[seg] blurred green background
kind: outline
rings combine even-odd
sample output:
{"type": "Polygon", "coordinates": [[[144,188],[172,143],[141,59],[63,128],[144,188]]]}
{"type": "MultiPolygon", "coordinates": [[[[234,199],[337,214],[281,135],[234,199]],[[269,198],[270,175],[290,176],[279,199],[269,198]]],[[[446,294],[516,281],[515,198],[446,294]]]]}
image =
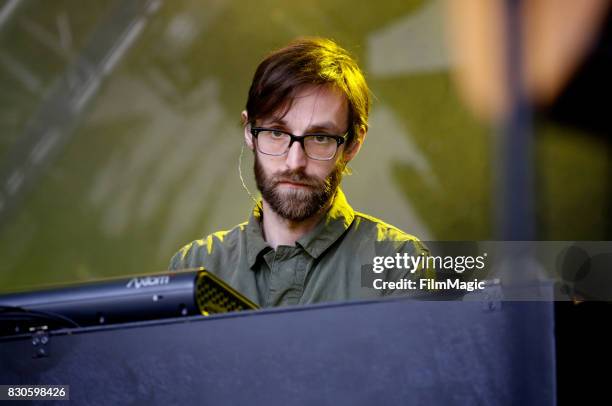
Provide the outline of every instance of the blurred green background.
{"type": "MultiPolygon", "coordinates": [[[[453,66],[445,46],[442,1],[401,1],[355,2],[346,0],[266,1],[189,0],[153,1],[4,0],[0,2],[0,178],[0,290],[5,291],[37,285],[164,270],[172,254],[185,243],[220,229],[227,229],[247,218],[252,202],[240,183],[238,167],[242,138],[239,120],[254,69],[265,54],[298,36],[315,35],[333,38],[357,57],[374,94],[369,135],[350,176],[342,184],[354,209],[372,214],[426,240],[484,240],[493,238],[493,131],[475,121],[460,101],[449,73],[453,66]]],[[[548,240],[610,240],[610,147],[603,139],[539,119],[535,126],[538,238],[548,240]]],[[[245,151],[242,168],[248,188],[255,193],[250,155],[245,151]]]]}

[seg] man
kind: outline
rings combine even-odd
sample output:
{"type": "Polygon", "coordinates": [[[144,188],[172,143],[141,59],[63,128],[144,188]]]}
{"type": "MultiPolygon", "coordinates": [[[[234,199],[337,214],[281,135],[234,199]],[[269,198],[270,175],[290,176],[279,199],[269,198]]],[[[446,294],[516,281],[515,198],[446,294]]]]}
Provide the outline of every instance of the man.
{"type": "Polygon", "coordinates": [[[253,151],[255,179],[262,198],[255,207],[249,221],[230,230],[215,233],[186,245],[171,260],[170,269],[204,267],[217,275],[260,306],[300,304],[380,296],[389,289],[376,290],[362,280],[362,272],[371,274],[373,257],[383,252],[406,252],[414,256],[425,250],[416,238],[370,216],[353,211],[339,186],[347,165],[358,153],[366,137],[370,99],[368,87],[358,65],[346,51],[330,40],[318,38],[298,39],[269,55],[258,67],[249,91],[246,109],[242,114],[245,144],[253,151]]]}

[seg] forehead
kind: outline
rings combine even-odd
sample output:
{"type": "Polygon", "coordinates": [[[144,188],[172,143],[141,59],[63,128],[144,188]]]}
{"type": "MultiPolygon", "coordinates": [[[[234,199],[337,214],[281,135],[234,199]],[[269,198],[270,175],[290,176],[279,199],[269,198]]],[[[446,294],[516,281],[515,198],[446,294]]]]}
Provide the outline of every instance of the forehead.
{"type": "Polygon", "coordinates": [[[290,103],[283,106],[270,116],[262,120],[264,124],[280,123],[289,127],[293,131],[305,131],[310,128],[322,128],[341,132],[345,131],[348,121],[348,104],[346,96],[337,88],[330,86],[307,86],[298,90],[290,103]]]}

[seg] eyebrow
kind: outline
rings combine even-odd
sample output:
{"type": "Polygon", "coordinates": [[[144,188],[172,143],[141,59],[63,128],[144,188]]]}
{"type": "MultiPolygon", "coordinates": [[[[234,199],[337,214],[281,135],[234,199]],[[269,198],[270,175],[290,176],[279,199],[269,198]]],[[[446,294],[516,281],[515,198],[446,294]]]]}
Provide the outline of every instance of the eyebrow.
{"type": "MultiPolygon", "coordinates": [[[[328,131],[334,133],[339,133],[341,132],[332,121],[325,121],[327,122],[318,123],[310,125],[304,133],[311,133],[317,131],[328,131]]],[[[263,120],[265,121],[261,124],[265,126],[274,125],[278,125],[287,128],[287,123],[284,119],[280,118],[273,118],[269,120],[263,120]]]]}

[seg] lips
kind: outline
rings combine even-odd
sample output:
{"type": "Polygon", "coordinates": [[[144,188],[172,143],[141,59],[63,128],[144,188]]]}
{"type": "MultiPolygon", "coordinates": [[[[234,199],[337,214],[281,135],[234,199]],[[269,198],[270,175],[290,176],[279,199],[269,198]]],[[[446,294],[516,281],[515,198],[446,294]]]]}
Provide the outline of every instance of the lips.
{"type": "Polygon", "coordinates": [[[292,186],[305,187],[311,187],[310,185],[302,183],[295,182],[289,181],[279,181],[278,184],[283,184],[292,186]]]}

